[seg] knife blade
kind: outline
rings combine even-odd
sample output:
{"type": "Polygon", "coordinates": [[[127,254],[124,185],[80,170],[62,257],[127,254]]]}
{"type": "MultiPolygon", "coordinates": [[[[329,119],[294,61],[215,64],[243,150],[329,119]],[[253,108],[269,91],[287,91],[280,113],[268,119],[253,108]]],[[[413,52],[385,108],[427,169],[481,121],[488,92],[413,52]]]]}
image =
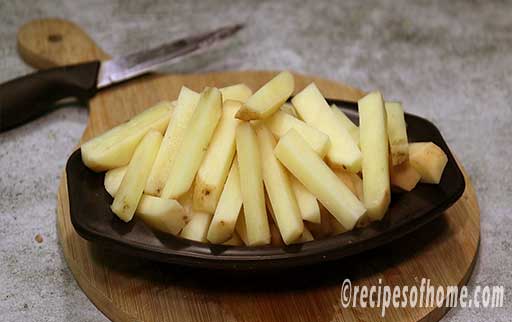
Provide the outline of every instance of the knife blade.
{"type": "Polygon", "coordinates": [[[189,56],[200,53],[223,40],[232,36],[243,28],[243,24],[236,24],[207,32],[179,39],[161,46],[105,61],[95,61],[74,65],[59,67],[36,72],[7,82],[0,85],[0,132],[16,127],[40,116],[52,108],[52,104],[64,98],[76,97],[82,100],[86,100],[92,97],[100,90],[155,70],[162,66],[178,62],[189,56]]]}

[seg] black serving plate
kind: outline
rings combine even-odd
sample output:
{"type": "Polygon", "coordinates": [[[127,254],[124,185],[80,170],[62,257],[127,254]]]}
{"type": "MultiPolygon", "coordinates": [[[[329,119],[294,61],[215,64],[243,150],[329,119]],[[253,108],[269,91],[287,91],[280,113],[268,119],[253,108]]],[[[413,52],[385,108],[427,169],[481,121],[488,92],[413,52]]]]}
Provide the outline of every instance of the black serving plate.
{"type": "MultiPolygon", "coordinates": [[[[256,247],[239,247],[204,244],[154,232],[136,217],[129,223],[122,222],[109,210],[112,199],[103,186],[104,174],[91,171],[82,162],[80,150],[75,151],[68,160],[66,168],[71,220],[76,231],[84,238],[105,247],[131,255],[174,264],[224,270],[243,271],[268,271],[333,260],[359,253],[389,242],[415,230],[437,217],[459,199],[464,192],[465,184],[463,175],[440,132],[431,122],[417,116],[406,114],[405,119],[408,126],[408,134],[410,142],[421,141],[433,141],[449,156],[440,185],[420,184],[410,192],[392,195],[392,201],[387,214],[382,221],[373,223],[366,227],[354,230],[337,236],[296,245],[281,247],[268,246],[256,247]]],[[[336,103],[354,122],[358,123],[357,104],[329,99],[329,104],[336,103]]]]}

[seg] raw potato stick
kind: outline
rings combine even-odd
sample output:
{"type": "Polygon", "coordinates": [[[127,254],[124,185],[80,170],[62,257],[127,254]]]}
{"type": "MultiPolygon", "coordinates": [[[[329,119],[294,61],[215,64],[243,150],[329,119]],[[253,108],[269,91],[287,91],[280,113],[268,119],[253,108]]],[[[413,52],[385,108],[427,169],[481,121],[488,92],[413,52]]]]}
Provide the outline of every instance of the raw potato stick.
{"type": "Polygon", "coordinates": [[[311,83],[293,98],[292,102],[298,113],[305,122],[328,135],[330,142],[330,146],[326,156],[328,163],[334,168],[345,168],[352,172],[356,173],[360,171],[361,167],[361,153],[356,143],[348,131],[338,120],[315,84],[311,83]]]}
{"type": "Polygon", "coordinates": [[[339,123],[341,123],[347,130],[353,139],[356,144],[359,145],[359,129],[346,115],[343,111],[334,104],[331,105],[331,110],[332,110],[339,123]]]}
{"type": "Polygon", "coordinates": [[[273,150],[276,144],[274,137],[268,128],[262,123],[256,125],[256,130],[260,151],[264,184],[273,210],[277,227],[285,244],[290,244],[299,238],[302,234],[304,225],[296,199],[294,191],[292,190],[288,174],[285,169],[273,154],[273,150]]]}
{"type": "Polygon", "coordinates": [[[135,116],[125,123],[121,124],[81,145],[81,153],[84,164],[92,170],[98,172],[116,168],[127,165],[130,161],[137,146],[147,132],[151,130],[164,131],[171,118],[173,107],[169,102],[163,101],[151,108],[135,116]]]}
{"type": "Polygon", "coordinates": [[[264,85],[250,97],[248,99],[236,115],[237,118],[247,121],[267,118],[279,109],[287,100],[293,92],[294,88],[294,77],[288,72],[281,72],[267,83],[264,85]]]}
{"type": "Polygon", "coordinates": [[[292,127],[299,132],[299,133],[315,152],[317,152],[322,159],[329,149],[330,145],[329,137],[324,133],[296,118],[282,111],[278,111],[264,121],[275,136],[281,137],[287,133],[292,127]]]}
{"type": "Polygon", "coordinates": [[[387,117],[387,128],[390,147],[392,165],[395,166],[400,164],[408,160],[408,140],[402,104],[398,102],[385,102],[385,106],[387,117]]]}
{"type": "MultiPolygon", "coordinates": [[[[237,127],[236,136],[237,158],[239,169],[240,184],[243,203],[244,217],[246,225],[247,241],[249,246],[264,245],[270,243],[270,232],[265,203],[264,191],[262,173],[261,158],[256,135],[250,123],[244,122],[237,127]]],[[[239,235],[243,240],[243,235],[239,235]]]]}
{"type": "Polygon", "coordinates": [[[293,128],[286,135],[281,138],[274,151],[275,155],[292,174],[312,193],[347,230],[351,230],[359,219],[366,211],[363,205],[357,198],[339,179],[336,175],[310,147],[293,128]]]}
{"type": "Polygon", "coordinates": [[[215,88],[205,88],[201,95],[195,111],[191,119],[180,147],[177,151],[177,155],[171,167],[167,181],[162,193],[163,198],[175,199],[188,191],[192,185],[195,176],[203,160],[206,151],[222,112],[221,92],[215,88]]]}
{"type": "Polygon", "coordinates": [[[196,212],[192,211],[190,215],[191,217],[190,221],[184,226],[180,234],[181,237],[187,239],[195,241],[202,242],[206,243],[207,241],[206,237],[208,229],[212,216],[212,215],[207,213],[201,212],[196,212]]]}
{"type": "Polygon", "coordinates": [[[229,239],[232,235],[234,231],[238,216],[242,207],[242,199],[240,187],[240,182],[238,164],[235,158],[232,164],[228,177],[224,186],[216,209],[208,231],[207,239],[214,244],[222,243],[229,239]]]}
{"type": "Polygon", "coordinates": [[[246,85],[242,83],[240,84],[233,85],[225,87],[224,87],[220,89],[222,95],[223,101],[224,102],[229,100],[233,100],[238,101],[243,103],[247,101],[247,100],[252,94],[252,90],[246,85]]]}
{"type": "Polygon", "coordinates": [[[155,159],[162,140],[162,135],[157,131],[152,130],[146,134],[136,149],[130,162],[111,206],[112,211],[121,219],[126,222],[132,219],[143,193],[144,188],[152,165],[155,159]]]}
{"type": "Polygon", "coordinates": [[[382,96],[379,92],[372,92],[358,101],[358,105],[360,122],[360,145],[363,156],[363,163],[362,168],[363,178],[364,204],[367,209],[367,214],[370,219],[375,220],[381,220],[388,208],[391,196],[390,189],[388,143],[386,113],[382,96]]]}
{"type": "Polygon", "coordinates": [[[216,128],[203,161],[197,173],[193,198],[193,207],[195,211],[201,211],[213,214],[215,211],[235,153],[235,134],[236,128],[240,121],[234,117],[242,103],[235,101],[224,101],[222,109],[222,116],[216,128]]]}
{"type": "Polygon", "coordinates": [[[305,188],[304,185],[293,176],[290,176],[291,185],[296,197],[297,201],[300,211],[302,219],[309,222],[316,223],[320,223],[320,210],[317,199],[314,195],[305,188]]]}
{"type": "Polygon", "coordinates": [[[153,195],[160,196],[162,191],[169,176],[170,169],[177,155],[177,151],[181,144],[191,118],[194,113],[199,98],[199,94],[183,86],[180,91],[177,104],[171,120],[168,125],[159,151],[145,187],[145,193],[153,195]]]}
{"type": "Polygon", "coordinates": [[[106,171],[104,181],[104,186],[107,192],[113,197],[115,197],[120,185],[127,170],[127,166],[117,168],[106,171]]]}
{"type": "Polygon", "coordinates": [[[435,144],[431,142],[419,142],[409,144],[409,159],[412,166],[418,171],[421,176],[420,181],[425,183],[438,184],[440,182],[443,172],[448,160],[444,151],[435,144]]]}
{"type": "Polygon", "coordinates": [[[235,233],[233,233],[232,237],[228,240],[226,242],[222,243],[222,245],[235,246],[243,246],[244,244],[240,237],[235,233]]]}
{"type": "Polygon", "coordinates": [[[186,223],[187,216],[186,211],[176,200],[169,199],[165,199],[148,195],[143,195],[136,209],[136,216],[140,218],[149,226],[154,229],[167,233],[178,235],[186,223]]]}

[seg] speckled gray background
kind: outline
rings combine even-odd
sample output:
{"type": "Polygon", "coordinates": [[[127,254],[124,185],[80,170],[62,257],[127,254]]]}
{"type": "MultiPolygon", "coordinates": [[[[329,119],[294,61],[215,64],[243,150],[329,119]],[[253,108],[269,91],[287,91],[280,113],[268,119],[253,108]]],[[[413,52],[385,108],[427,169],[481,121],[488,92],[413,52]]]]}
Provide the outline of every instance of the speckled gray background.
{"type": "MultiPolygon", "coordinates": [[[[176,4],[165,1],[115,1],[105,4],[101,1],[0,1],[0,82],[32,71],[18,57],[15,45],[16,30],[23,23],[34,18],[53,16],[71,19],[83,26],[106,51],[114,55],[163,42],[177,36],[222,25],[232,21],[244,21],[248,25],[228,52],[194,60],[179,70],[266,69],[289,69],[343,81],[367,90],[380,88],[388,99],[401,99],[408,111],[427,117],[436,123],[470,175],[478,194],[481,210],[481,245],[479,261],[469,285],[504,285],[506,289],[505,309],[453,309],[444,319],[448,321],[511,321],[512,257],[511,245],[512,171],[512,3],[505,1],[389,1],[372,3],[355,0],[303,4],[305,1],[182,1],[176,4]]],[[[0,135],[0,321],[102,321],[107,320],[89,301],[77,286],[66,265],[57,241],[55,222],[57,184],[67,157],[77,143],[86,123],[87,111],[79,106],[57,111],[30,124],[0,135]],[[43,237],[42,244],[35,241],[36,233],[43,237]]]]}

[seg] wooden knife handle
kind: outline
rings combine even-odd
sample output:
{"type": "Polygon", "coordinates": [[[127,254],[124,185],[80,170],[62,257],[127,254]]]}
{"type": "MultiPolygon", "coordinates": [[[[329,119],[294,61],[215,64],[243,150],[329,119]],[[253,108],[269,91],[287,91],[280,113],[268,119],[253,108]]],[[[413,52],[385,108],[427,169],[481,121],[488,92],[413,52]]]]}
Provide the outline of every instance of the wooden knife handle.
{"type": "Polygon", "coordinates": [[[76,97],[83,100],[92,97],[96,92],[97,75],[99,70],[100,62],[96,61],[81,64],[54,68],[40,71],[12,80],[0,85],[0,132],[4,131],[25,123],[42,115],[52,109],[52,104],[61,99],[69,97],[76,97]]]}
{"type": "Polygon", "coordinates": [[[17,35],[17,41],[18,51],[23,60],[28,64],[37,69],[45,69],[60,66],[82,63],[91,61],[106,60],[110,58],[87,34],[87,33],[74,23],[65,20],[64,19],[46,19],[34,20],[27,23],[20,28],[17,35]]]}

